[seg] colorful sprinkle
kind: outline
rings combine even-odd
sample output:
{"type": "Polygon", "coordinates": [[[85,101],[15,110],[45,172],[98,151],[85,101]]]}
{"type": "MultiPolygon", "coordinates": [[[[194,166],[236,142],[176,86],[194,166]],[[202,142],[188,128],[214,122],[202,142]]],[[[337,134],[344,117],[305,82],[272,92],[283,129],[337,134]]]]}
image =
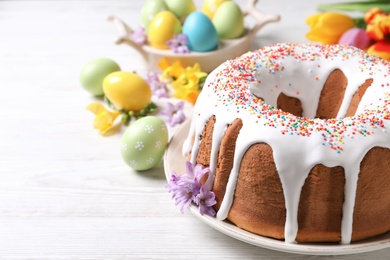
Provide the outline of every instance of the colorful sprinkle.
{"type": "MultiPolygon", "coordinates": [[[[362,113],[356,116],[339,119],[326,119],[302,117],[298,117],[269,105],[260,97],[255,96],[247,89],[250,84],[258,88],[267,83],[261,81],[262,73],[270,75],[280,75],[288,71],[281,61],[287,58],[292,58],[298,62],[318,62],[320,58],[334,61],[337,57],[347,60],[355,56],[360,56],[359,71],[368,71],[371,76],[378,73],[386,74],[381,71],[384,67],[389,67],[387,73],[390,74],[390,65],[385,61],[352,47],[340,47],[336,45],[310,45],[313,51],[301,52],[296,49],[296,44],[277,44],[270,47],[251,52],[236,59],[228,61],[228,65],[218,72],[214,80],[210,85],[215,93],[219,93],[218,102],[224,106],[229,106],[233,104],[236,106],[236,113],[240,113],[240,110],[246,110],[253,114],[257,115],[258,122],[264,122],[260,119],[266,119],[263,125],[274,128],[279,128],[283,135],[289,134],[309,137],[315,132],[321,133],[324,141],[321,145],[327,145],[338,153],[342,152],[346,137],[352,138],[357,135],[367,137],[373,134],[374,129],[385,127],[384,121],[390,121],[390,94],[385,92],[384,97],[376,109],[367,109],[362,113]],[[385,66],[373,66],[380,63],[385,66]],[[348,137],[344,134],[348,132],[348,137]]],[[[271,91],[276,91],[286,86],[275,84],[271,86],[271,91]]],[[[390,84],[386,82],[378,86],[384,87],[390,84]]],[[[316,75],[314,79],[319,82],[320,77],[316,75]]],[[[316,64],[317,69],[322,69],[320,64],[316,64]]],[[[301,95],[300,91],[295,91],[295,95],[301,95]]],[[[292,88],[292,83],[288,83],[288,87],[292,88]]],[[[312,68],[307,70],[312,73],[312,68]]]]}

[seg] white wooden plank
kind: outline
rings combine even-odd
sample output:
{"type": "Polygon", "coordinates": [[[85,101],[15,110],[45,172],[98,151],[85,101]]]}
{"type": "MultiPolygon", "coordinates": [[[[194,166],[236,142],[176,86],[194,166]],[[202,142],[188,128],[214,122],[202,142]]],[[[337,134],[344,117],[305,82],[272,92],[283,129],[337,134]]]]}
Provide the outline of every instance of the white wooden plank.
{"type": "MultiPolygon", "coordinates": [[[[93,116],[84,108],[89,103],[96,100],[83,91],[78,81],[78,74],[82,66],[89,60],[100,57],[107,57],[116,60],[124,70],[145,73],[147,69],[138,54],[128,46],[118,46],[113,43],[117,33],[113,25],[104,20],[110,14],[117,15],[134,27],[138,26],[140,11],[143,1],[118,0],[82,1],[0,1],[0,132],[0,259],[176,259],[300,259],[333,258],[288,254],[256,247],[233,239],[207,226],[188,213],[181,215],[164,187],[166,183],[162,162],[153,170],[142,173],[136,173],[127,167],[120,158],[119,149],[121,134],[103,139],[92,127],[93,116]]],[[[261,0],[259,5],[263,11],[282,13],[281,23],[266,27],[258,35],[254,47],[281,41],[303,42],[306,28],[304,18],[315,12],[316,1],[300,0],[288,5],[282,0],[261,0]]],[[[390,249],[369,253],[334,258],[347,259],[385,259],[390,253],[390,249]]],[[[236,1],[242,6],[246,1],[236,1]]]]}

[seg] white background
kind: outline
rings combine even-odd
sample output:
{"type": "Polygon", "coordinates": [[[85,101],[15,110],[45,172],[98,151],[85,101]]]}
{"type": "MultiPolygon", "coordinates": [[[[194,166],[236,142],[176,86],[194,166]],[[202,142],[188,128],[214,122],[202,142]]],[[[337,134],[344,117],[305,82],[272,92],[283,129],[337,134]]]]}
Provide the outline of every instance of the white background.
{"type": "MultiPolygon", "coordinates": [[[[134,172],[123,163],[119,152],[121,133],[110,137],[102,137],[92,127],[93,115],[84,108],[91,102],[96,100],[81,88],[78,78],[81,67],[90,60],[101,57],[111,58],[119,63],[123,70],[143,73],[147,70],[138,54],[131,47],[114,45],[114,39],[119,35],[113,25],[105,20],[109,14],[117,15],[134,28],[140,25],[140,11],[144,1],[126,0],[72,1],[4,1],[0,2],[0,249],[0,259],[28,258],[43,259],[71,258],[76,259],[142,258],[149,259],[229,259],[303,259],[329,258],[316,256],[304,256],[277,252],[243,243],[218,232],[196,219],[188,212],[182,216],[167,193],[162,161],[155,169],[141,173],[134,172]]],[[[322,1],[309,1],[262,0],[256,6],[265,13],[281,13],[282,19],[278,24],[269,24],[259,32],[252,49],[277,42],[306,42],[304,35],[309,31],[304,19],[316,11],[316,5],[322,1]]],[[[390,248],[370,253],[336,257],[342,259],[386,259],[390,253],[390,248]]],[[[197,7],[201,7],[201,1],[196,1],[197,7]]],[[[237,1],[241,6],[247,1],[237,1]]]]}

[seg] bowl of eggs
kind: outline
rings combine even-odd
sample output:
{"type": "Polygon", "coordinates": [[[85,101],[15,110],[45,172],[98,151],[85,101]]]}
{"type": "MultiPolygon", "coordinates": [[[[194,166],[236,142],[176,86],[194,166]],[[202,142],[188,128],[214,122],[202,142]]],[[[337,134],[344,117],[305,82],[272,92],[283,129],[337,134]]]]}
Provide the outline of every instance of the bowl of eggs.
{"type": "Polygon", "coordinates": [[[172,64],[178,60],[184,68],[199,63],[203,71],[210,72],[226,60],[235,58],[248,51],[258,31],[266,24],[280,20],[280,16],[276,14],[265,14],[256,9],[257,0],[248,0],[243,10],[232,0],[204,0],[201,11],[197,11],[192,0],[147,0],[141,11],[142,32],[144,33],[144,42],[136,41],[133,35],[135,31],[119,18],[111,15],[108,19],[113,22],[119,31],[119,35],[116,40],[116,44],[127,44],[136,50],[145,61],[149,69],[159,71],[158,62],[163,59],[172,64]],[[172,44],[178,46],[179,42],[169,44],[179,36],[186,40],[180,50],[172,48],[172,44]],[[254,23],[250,28],[244,25],[244,17],[253,17],[254,23]]]}

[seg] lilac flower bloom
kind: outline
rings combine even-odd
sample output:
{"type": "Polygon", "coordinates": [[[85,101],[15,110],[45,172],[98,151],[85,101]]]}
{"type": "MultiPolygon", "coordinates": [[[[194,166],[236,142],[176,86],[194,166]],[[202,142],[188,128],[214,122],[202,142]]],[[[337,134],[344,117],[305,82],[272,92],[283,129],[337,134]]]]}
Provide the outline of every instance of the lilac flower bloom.
{"type": "Polygon", "coordinates": [[[158,89],[153,92],[154,91],[152,91],[155,96],[159,98],[168,98],[168,94],[166,89],[158,89]]]}
{"type": "Polygon", "coordinates": [[[146,80],[148,83],[149,84],[153,84],[155,82],[160,82],[160,80],[157,72],[152,71],[148,71],[146,80]]]}
{"type": "Polygon", "coordinates": [[[132,31],[131,36],[132,39],[136,44],[141,45],[145,44],[147,38],[145,30],[143,27],[136,28],[138,29],[132,31]]]}
{"type": "Polygon", "coordinates": [[[186,168],[187,172],[186,175],[188,175],[192,180],[193,178],[196,182],[200,182],[201,178],[207,173],[211,170],[207,167],[203,169],[203,168],[201,164],[197,164],[194,168],[191,162],[187,161],[186,164],[186,168]]]}
{"type": "Polygon", "coordinates": [[[192,203],[190,202],[195,202],[199,207],[199,212],[202,214],[207,214],[211,216],[215,216],[215,210],[211,207],[216,203],[215,198],[215,194],[200,183],[201,178],[211,169],[207,168],[203,169],[202,165],[199,164],[194,167],[188,160],[186,166],[186,174],[178,175],[173,171],[171,179],[166,186],[169,190],[172,195],[172,199],[175,201],[175,205],[180,206],[180,210],[183,214],[185,210],[192,203]]]}
{"type": "Polygon", "coordinates": [[[187,209],[196,196],[194,193],[197,190],[193,191],[194,186],[197,187],[196,185],[191,185],[191,183],[189,182],[181,182],[177,185],[175,190],[173,190],[172,195],[172,199],[176,200],[175,201],[175,205],[180,207],[180,208],[181,213],[184,213],[185,209],[187,209]]]}
{"type": "Polygon", "coordinates": [[[183,111],[184,103],[184,101],[182,101],[178,103],[177,102],[176,106],[169,102],[166,103],[166,107],[164,109],[161,113],[169,117],[169,121],[168,122],[171,127],[173,127],[177,124],[181,124],[186,118],[186,117],[183,111]]]}
{"type": "Polygon", "coordinates": [[[167,45],[170,46],[171,50],[175,53],[179,53],[183,54],[188,53],[190,52],[188,46],[187,47],[188,41],[188,39],[186,35],[184,34],[175,34],[174,37],[174,39],[172,39],[166,42],[167,45]]]}
{"type": "Polygon", "coordinates": [[[205,186],[202,186],[199,193],[195,198],[194,202],[199,206],[199,211],[201,215],[206,214],[213,217],[217,214],[216,213],[212,206],[216,204],[215,195],[214,193],[206,189],[205,186]]]}
{"type": "Polygon", "coordinates": [[[170,193],[173,189],[175,189],[177,185],[177,183],[180,179],[180,176],[178,175],[174,172],[172,172],[172,174],[171,178],[169,182],[166,186],[166,188],[168,188],[170,193]]]}
{"type": "Polygon", "coordinates": [[[147,81],[150,87],[153,94],[159,98],[163,98],[161,97],[167,98],[168,96],[166,85],[163,81],[161,81],[158,75],[158,73],[151,71],[149,71],[147,75],[146,81],[147,81]]]}
{"type": "Polygon", "coordinates": [[[194,200],[196,196],[200,191],[201,187],[201,184],[193,179],[189,178],[184,178],[186,174],[179,176],[173,171],[171,179],[166,186],[172,194],[172,199],[175,200],[175,205],[180,207],[181,214],[185,212],[184,211],[190,204],[194,200]]]}

